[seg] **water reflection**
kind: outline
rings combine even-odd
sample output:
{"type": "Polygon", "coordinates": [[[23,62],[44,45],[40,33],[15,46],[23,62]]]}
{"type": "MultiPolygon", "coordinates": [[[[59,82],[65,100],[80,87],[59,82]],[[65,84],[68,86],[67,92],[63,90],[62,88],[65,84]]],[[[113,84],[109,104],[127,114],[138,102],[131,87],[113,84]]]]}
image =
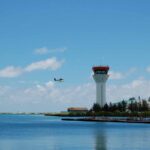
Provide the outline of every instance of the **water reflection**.
{"type": "Polygon", "coordinates": [[[94,135],[95,133],[95,150],[107,150],[107,141],[105,128],[103,126],[102,124],[102,126],[98,126],[96,127],[94,133],[95,131],[94,135]]]}

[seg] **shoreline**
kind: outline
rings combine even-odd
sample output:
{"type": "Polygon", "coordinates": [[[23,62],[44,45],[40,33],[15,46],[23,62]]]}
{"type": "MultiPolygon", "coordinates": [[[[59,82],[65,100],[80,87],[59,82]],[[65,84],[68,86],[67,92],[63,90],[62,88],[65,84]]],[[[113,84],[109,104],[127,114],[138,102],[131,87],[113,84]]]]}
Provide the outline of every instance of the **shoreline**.
{"type": "Polygon", "coordinates": [[[107,122],[122,123],[137,123],[150,124],[150,120],[143,119],[141,120],[129,118],[125,119],[120,119],[112,118],[108,118],[104,117],[106,118],[62,118],[62,121],[76,121],[91,122],[107,122]]]}

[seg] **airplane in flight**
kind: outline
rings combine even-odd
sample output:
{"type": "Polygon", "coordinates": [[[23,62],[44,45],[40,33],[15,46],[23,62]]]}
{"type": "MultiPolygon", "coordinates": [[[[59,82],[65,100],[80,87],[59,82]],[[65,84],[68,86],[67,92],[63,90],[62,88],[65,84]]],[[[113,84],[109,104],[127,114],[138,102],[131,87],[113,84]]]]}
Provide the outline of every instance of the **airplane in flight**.
{"type": "Polygon", "coordinates": [[[57,82],[64,82],[64,79],[60,78],[58,79],[54,78],[54,81],[57,82]]]}

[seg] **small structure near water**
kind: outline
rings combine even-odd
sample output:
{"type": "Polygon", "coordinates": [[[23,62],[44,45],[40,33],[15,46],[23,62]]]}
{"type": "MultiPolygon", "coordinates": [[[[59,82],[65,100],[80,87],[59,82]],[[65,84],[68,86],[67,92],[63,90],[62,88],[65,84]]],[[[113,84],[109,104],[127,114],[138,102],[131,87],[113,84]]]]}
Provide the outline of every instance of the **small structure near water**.
{"type": "Polygon", "coordinates": [[[71,113],[84,113],[88,112],[88,109],[85,107],[70,107],[69,109],[68,107],[68,112],[71,113]]]}

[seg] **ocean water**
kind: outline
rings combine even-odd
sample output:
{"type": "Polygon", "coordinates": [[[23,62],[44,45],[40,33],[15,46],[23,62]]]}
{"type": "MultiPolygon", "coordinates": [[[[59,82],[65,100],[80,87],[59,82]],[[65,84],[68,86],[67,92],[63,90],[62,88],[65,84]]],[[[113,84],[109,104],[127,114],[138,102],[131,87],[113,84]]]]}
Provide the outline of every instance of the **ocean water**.
{"type": "Polygon", "coordinates": [[[0,150],[150,150],[150,124],[137,124],[115,123],[104,123],[82,122],[73,122],[61,121],[61,118],[57,117],[47,117],[40,115],[35,116],[29,115],[0,115],[0,150]]]}

